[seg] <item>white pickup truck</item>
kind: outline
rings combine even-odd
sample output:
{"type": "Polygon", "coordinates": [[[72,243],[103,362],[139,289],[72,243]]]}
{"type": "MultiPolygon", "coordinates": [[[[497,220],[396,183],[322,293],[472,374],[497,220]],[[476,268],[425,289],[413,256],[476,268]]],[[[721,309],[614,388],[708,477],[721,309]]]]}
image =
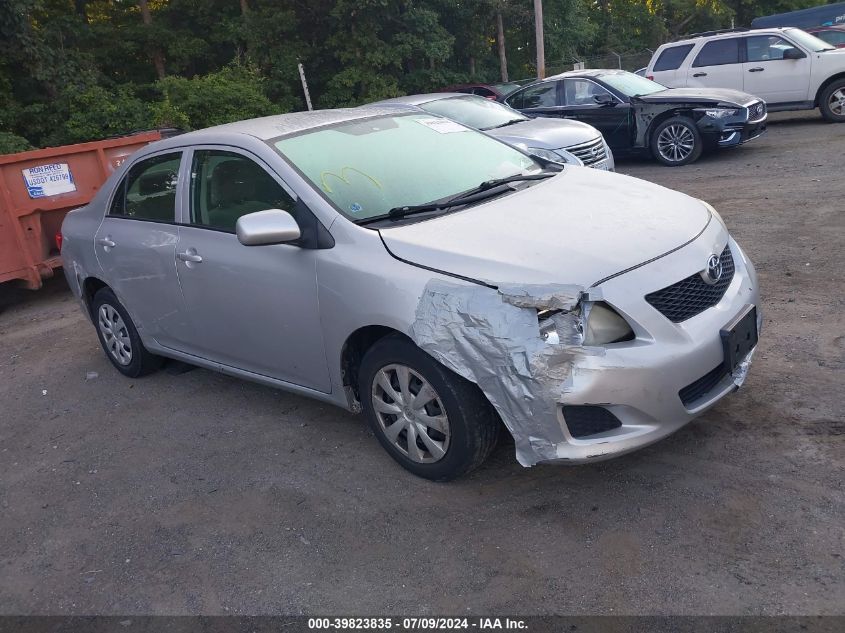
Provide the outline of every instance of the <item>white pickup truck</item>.
{"type": "Polygon", "coordinates": [[[670,87],[708,87],[731,88],[752,94],[765,100],[769,111],[812,109],[818,107],[826,119],[833,122],[845,122],[845,49],[838,49],[797,28],[737,29],[707,33],[659,46],[644,73],[648,78],[670,87]]]}

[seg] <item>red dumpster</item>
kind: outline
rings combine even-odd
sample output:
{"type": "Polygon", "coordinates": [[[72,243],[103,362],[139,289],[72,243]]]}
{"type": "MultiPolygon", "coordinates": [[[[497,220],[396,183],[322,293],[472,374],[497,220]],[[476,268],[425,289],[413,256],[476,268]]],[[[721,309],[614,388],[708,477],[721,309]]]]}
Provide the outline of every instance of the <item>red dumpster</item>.
{"type": "Polygon", "coordinates": [[[133,152],[163,137],[158,130],[107,140],[50,148],[0,156],[0,282],[21,278],[29,289],[41,288],[43,278],[51,277],[55,268],[61,265],[59,232],[65,215],[69,210],[83,206],[89,202],[111,173],[133,152]]]}

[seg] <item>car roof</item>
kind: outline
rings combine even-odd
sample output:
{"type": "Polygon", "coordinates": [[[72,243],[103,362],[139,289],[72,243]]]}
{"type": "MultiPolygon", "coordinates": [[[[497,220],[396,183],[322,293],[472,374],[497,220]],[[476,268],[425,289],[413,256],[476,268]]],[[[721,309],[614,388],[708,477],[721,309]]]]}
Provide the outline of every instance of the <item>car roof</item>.
{"type": "Polygon", "coordinates": [[[372,105],[376,107],[389,104],[419,105],[433,101],[457,97],[464,98],[476,96],[465,93],[455,92],[439,92],[435,93],[429,93],[403,96],[379,101],[372,105]]]}
{"type": "Polygon", "coordinates": [[[743,37],[780,32],[794,28],[796,27],[767,27],[769,28],[751,29],[741,29],[729,30],[719,33],[705,33],[693,35],[675,40],[662,45],[658,48],[663,48],[677,45],[697,42],[706,40],[706,41],[739,37],[743,37]]]}
{"type": "Polygon", "coordinates": [[[616,69],[585,69],[581,70],[576,70],[568,71],[551,76],[541,81],[557,80],[565,78],[581,77],[594,78],[598,78],[609,75],[632,74],[627,71],[616,69]]]}
{"type": "Polygon", "coordinates": [[[328,125],[387,115],[396,115],[396,108],[382,108],[376,106],[365,108],[349,108],[295,112],[234,122],[190,132],[168,139],[180,144],[205,141],[210,134],[240,134],[255,137],[264,141],[289,134],[293,134],[328,125]]]}

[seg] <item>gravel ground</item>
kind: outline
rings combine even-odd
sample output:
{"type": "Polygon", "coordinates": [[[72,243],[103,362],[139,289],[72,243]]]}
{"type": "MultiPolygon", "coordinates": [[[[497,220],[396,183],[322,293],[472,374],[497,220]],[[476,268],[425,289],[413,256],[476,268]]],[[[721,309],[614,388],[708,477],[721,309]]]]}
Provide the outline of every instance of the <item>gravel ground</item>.
{"type": "Polygon", "coordinates": [[[759,270],[764,297],[764,331],[747,386],[672,437],[630,456],[588,466],[520,468],[507,442],[472,476],[445,486],[414,478],[396,466],[366,429],[363,419],[330,406],[202,370],[128,381],[111,368],[61,278],[34,294],[0,286],[0,613],[11,614],[428,614],[545,613],[574,614],[845,614],[845,524],[843,388],[845,381],[843,309],[843,156],[845,125],[830,125],[809,114],[773,115],[768,135],[742,148],[706,157],[691,166],[669,170],[646,161],[620,162],[619,170],[708,200],[719,210],[759,270]]]}

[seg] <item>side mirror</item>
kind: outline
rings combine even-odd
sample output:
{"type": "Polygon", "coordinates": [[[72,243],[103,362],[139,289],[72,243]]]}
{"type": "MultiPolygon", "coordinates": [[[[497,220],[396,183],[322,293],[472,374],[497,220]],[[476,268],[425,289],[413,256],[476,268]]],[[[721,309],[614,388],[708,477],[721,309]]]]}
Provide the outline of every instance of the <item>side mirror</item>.
{"type": "Polygon", "coordinates": [[[593,96],[594,101],[598,104],[602,106],[610,106],[615,105],[616,102],[612,95],[605,93],[601,93],[593,96]]]}
{"type": "Polygon", "coordinates": [[[300,229],[293,217],[287,212],[276,208],[243,215],[236,222],[236,234],[240,243],[247,246],[277,244],[294,241],[300,238],[301,234],[300,229]]]}
{"type": "Polygon", "coordinates": [[[788,60],[795,60],[802,59],[806,57],[805,53],[797,48],[793,47],[789,47],[783,51],[783,59],[788,60]]]}

